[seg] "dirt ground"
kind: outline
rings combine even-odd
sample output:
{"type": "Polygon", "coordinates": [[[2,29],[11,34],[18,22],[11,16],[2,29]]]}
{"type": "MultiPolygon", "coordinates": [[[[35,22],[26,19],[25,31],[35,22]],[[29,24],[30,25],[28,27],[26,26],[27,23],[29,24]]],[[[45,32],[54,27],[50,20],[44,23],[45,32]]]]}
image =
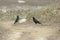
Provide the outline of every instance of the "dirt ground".
{"type": "Polygon", "coordinates": [[[41,24],[27,23],[20,23],[14,24],[13,25],[14,21],[10,21],[6,22],[0,22],[0,40],[60,40],[60,28],[59,24],[55,24],[53,25],[54,24],[47,25],[47,23],[45,24],[41,24]]]}

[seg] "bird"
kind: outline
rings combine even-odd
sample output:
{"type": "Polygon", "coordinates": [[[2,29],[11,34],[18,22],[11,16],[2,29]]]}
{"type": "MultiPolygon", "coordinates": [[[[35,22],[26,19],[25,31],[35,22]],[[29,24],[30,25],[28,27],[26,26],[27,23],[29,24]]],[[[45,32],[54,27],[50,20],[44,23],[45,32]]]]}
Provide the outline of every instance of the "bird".
{"type": "Polygon", "coordinates": [[[39,22],[35,17],[31,17],[33,18],[33,22],[36,24],[41,24],[41,22],[39,22]]]}
{"type": "Polygon", "coordinates": [[[18,15],[14,23],[15,24],[19,21],[19,17],[18,15]]]}

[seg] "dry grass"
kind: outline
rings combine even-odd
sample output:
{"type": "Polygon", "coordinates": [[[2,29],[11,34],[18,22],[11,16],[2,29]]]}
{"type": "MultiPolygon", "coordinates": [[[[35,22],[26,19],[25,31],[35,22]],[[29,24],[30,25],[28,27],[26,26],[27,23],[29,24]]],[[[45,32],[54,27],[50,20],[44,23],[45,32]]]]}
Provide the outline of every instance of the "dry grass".
{"type": "Polygon", "coordinates": [[[28,9],[14,10],[9,10],[6,12],[4,12],[0,10],[0,40],[60,40],[60,30],[59,32],[60,28],[60,9],[58,8],[43,8],[39,9],[41,8],[35,9],[37,8],[30,8],[32,9],[28,9]],[[20,24],[21,23],[14,24],[16,25],[13,24],[17,14],[18,16],[19,14],[21,20],[21,18],[25,18],[26,17],[27,18],[27,22],[20,24]],[[32,18],[33,16],[37,18],[38,20],[42,22],[42,24],[41,25],[37,24],[36,25],[32,22],[32,18]]]}
{"type": "Polygon", "coordinates": [[[42,7],[44,8],[35,8],[25,9],[27,8],[23,9],[13,10],[9,10],[6,12],[2,12],[0,9],[0,21],[8,21],[15,20],[17,14],[18,15],[20,16],[20,19],[23,18],[25,18],[26,17],[28,21],[32,22],[32,18],[33,16],[37,18],[39,21],[44,22],[56,23],[60,23],[60,9],[58,8],[46,8],[42,7]]]}

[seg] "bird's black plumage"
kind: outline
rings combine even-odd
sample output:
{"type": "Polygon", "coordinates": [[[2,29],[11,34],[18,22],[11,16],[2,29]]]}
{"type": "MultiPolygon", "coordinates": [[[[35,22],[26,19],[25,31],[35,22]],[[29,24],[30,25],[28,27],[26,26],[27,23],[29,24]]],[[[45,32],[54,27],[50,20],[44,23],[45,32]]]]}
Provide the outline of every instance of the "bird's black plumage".
{"type": "Polygon", "coordinates": [[[36,24],[41,24],[41,22],[39,22],[35,17],[31,17],[33,18],[33,22],[36,24]]]}
{"type": "Polygon", "coordinates": [[[18,22],[19,21],[19,17],[18,15],[14,23],[14,24],[18,22]]]}

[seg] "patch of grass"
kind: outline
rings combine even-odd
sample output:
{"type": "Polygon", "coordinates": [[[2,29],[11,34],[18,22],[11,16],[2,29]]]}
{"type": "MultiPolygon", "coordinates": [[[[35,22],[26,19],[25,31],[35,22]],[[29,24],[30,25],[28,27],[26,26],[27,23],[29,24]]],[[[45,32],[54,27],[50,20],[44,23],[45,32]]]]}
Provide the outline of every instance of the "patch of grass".
{"type": "Polygon", "coordinates": [[[17,14],[18,16],[19,14],[20,18],[25,18],[26,17],[28,21],[30,21],[31,23],[33,15],[35,17],[42,22],[47,22],[60,23],[60,10],[58,10],[55,8],[42,8],[40,9],[31,9],[23,10],[25,9],[15,10],[10,10],[6,12],[5,13],[0,10],[0,21],[4,21],[9,20],[7,21],[12,20],[14,20],[16,17],[17,14]]]}

